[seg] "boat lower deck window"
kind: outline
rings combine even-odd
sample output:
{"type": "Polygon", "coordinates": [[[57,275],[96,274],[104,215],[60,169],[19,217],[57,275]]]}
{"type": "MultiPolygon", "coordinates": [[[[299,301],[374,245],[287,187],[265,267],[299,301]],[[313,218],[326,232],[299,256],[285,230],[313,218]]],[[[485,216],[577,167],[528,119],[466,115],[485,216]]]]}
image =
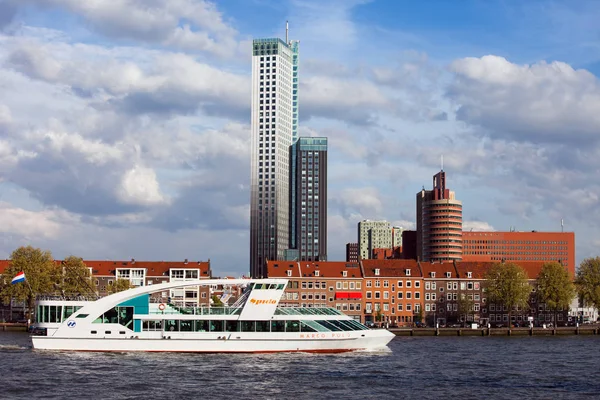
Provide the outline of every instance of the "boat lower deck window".
{"type": "Polygon", "coordinates": [[[105,334],[111,334],[111,331],[105,331],[105,334]]]}
{"type": "Polygon", "coordinates": [[[91,334],[97,334],[97,331],[93,330],[95,331],[91,331],[91,334]]]}

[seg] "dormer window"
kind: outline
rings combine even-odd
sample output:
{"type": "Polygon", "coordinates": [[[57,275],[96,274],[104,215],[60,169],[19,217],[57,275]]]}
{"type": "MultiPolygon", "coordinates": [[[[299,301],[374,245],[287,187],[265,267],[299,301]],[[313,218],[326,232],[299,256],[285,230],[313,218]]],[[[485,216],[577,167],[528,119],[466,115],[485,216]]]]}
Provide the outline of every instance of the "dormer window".
{"type": "Polygon", "coordinates": [[[467,278],[472,278],[472,272],[467,272],[467,278]]]}
{"type": "Polygon", "coordinates": [[[374,272],[375,276],[379,276],[380,274],[380,269],[375,269],[374,272]]]}
{"type": "Polygon", "coordinates": [[[430,272],[430,274],[431,278],[435,278],[436,274],[436,272],[430,272]]]}
{"type": "Polygon", "coordinates": [[[291,277],[292,275],[292,271],[290,270],[285,271],[287,272],[287,276],[291,277]]]}
{"type": "Polygon", "coordinates": [[[315,274],[313,275],[317,277],[320,276],[320,271],[317,270],[313,273],[315,274]]]}
{"type": "Polygon", "coordinates": [[[451,278],[451,272],[446,272],[445,274],[446,278],[451,278]]]}
{"type": "Polygon", "coordinates": [[[342,275],[343,277],[347,277],[347,271],[342,271],[342,275]]]}
{"type": "Polygon", "coordinates": [[[406,269],[405,272],[406,276],[411,276],[411,271],[410,269],[406,269]]]}

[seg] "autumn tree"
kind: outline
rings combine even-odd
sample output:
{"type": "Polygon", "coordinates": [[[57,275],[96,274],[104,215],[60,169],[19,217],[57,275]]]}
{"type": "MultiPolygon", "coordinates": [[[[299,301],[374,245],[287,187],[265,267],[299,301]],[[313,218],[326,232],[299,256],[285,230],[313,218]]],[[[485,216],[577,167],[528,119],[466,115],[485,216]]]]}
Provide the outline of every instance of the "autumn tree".
{"type": "Polygon", "coordinates": [[[111,294],[127,290],[133,288],[132,284],[131,283],[128,279],[123,279],[119,278],[115,280],[113,284],[108,286],[108,293],[111,294]]]}
{"type": "Polygon", "coordinates": [[[486,275],[486,287],[489,301],[496,304],[500,304],[508,309],[508,314],[509,328],[512,323],[511,317],[513,307],[527,308],[529,305],[529,298],[531,291],[531,287],[528,283],[528,276],[524,269],[515,263],[497,263],[490,268],[486,275]]]}
{"type": "Polygon", "coordinates": [[[550,262],[543,265],[537,280],[537,291],[538,301],[545,303],[547,307],[554,311],[554,323],[557,324],[557,318],[558,310],[563,308],[568,310],[571,302],[575,296],[575,287],[566,268],[557,262],[550,262]]]}
{"type": "Polygon", "coordinates": [[[600,309],[600,257],[593,258],[587,258],[581,263],[577,272],[575,283],[580,297],[581,297],[586,304],[594,306],[596,309],[600,309]]]}
{"type": "Polygon", "coordinates": [[[62,268],[62,275],[57,284],[60,291],[63,295],[72,296],[80,295],[84,296],[96,294],[96,290],[92,285],[92,276],[90,270],[86,265],[81,258],[74,256],[70,256],[65,258],[59,268],[62,268]]]}
{"type": "Polygon", "coordinates": [[[5,302],[14,299],[20,301],[24,301],[27,305],[27,309],[28,317],[31,318],[31,312],[33,309],[36,296],[40,294],[54,293],[54,284],[57,279],[57,270],[50,251],[46,251],[31,246],[21,247],[13,251],[10,257],[10,263],[2,275],[3,282],[10,282],[20,271],[24,272],[26,281],[18,284],[4,284],[0,294],[5,302]]]}

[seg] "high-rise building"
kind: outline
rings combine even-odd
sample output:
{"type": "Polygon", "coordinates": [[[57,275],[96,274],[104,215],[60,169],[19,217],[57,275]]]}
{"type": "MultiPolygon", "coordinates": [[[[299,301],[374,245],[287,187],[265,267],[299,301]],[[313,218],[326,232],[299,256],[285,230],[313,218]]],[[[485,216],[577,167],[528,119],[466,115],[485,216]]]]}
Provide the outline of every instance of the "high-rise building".
{"type": "Polygon", "coordinates": [[[367,220],[363,220],[358,223],[358,254],[360,259],[371,259],[373,256],[373,249],[392,248],[392,228],[389,222],[384,220],[377,221],[367,220]]]}
{"type": "Polygon", "coordinates": [[[442,170],[433,177],[433,190],[428,191],[424,189],[416,194],[417,243],[417,258],[422,261],[444,261],[453,260],[460,261],[462,257],[462,203],[455,199],[455,193],[446,188],[446,181],[445,172],[442,170]]]}
{"type": "Polygon", "coordinates": [[[298,109],[298,73],[299,49],[297,41],[288,41],[286,32],[286,41],[276,38],[253,40],[252,73],[251,125],[251,205],[250,238],[250,272],[252,277],[266,277],[266,260],[284,259],[286,252],[290,247],[290,149],[297,139],[298,109]]]}
{"type": "Polygon", "coordinates": [[[321,137],[300,137],[297,142],[293,144],[291,150],[292,178],[290,236],[291,236],[290,247],[297,250],[298,259],[302,261],[327,261],[327,138],[321,137]]]}

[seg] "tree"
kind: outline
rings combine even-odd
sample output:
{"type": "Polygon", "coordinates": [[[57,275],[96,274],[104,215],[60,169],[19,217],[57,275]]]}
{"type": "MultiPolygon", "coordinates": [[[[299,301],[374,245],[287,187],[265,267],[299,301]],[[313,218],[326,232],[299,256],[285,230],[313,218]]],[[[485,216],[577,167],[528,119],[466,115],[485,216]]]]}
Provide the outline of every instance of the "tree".
{"type": "Polygon", "coordinates": [[[10,299],[15,299],[19,301],[24,301],[27,305],[27,316],[31,320],[31,312],[33,309],[36,296],[40,294],[45,294],[54,293],[54,286],[57,276],[57,270],[50,251],[46,251],[30,246],[25,247],[21,247],[13,251],[10,257],[11,260],[2,277],[3,282],[9,282],[21,271],[25,273],[26,282],[15,284],[7,284],[3,286],[1,294],[4,301],[10,301],[10,299]]]}
{"type": "Polygon", "coordinates": [[[571,302],[575,296],[575,287],[567,270],[560,264],[556,262],[550,262],[543,265],[537,280],[537,290],[538,300],[545,303],[548,307],[554,311],[554,322],[556,327],[557,321],[557,316],[558,310],[564,308],[568,310],[571,302]]]}
{"type": "Polygon", "coordinates": [[[113,284],[108,286],[108,294],[112,294],[123,291],[133,288],[130,281],[127,279],[122,279],[120,278],[115,280],[113,284]]]}
{"type": "Polygon", "coordinates": [[[577,273],[575,283],[580,296],[586,304],[593,305],[595,308],[600,309],[600,257],[596,257],[594,258],[587,258],[581,263],[577,273]]]}
{"type": "Polygon", "coordinates": [[[60,267],[62,267],[62,277],[57,284],[60,290],[63,295],[82,295],[84,296],[97,293],[96,292],[91,283],[91,274],[89,269],[80,257],[70,256],[64,259],[60,267]]]}
{"type": "Polygon", "coordinates": [[[526,308],[529,304],[528,302],[531,291],[531,287],[528,283],[528,278],[526,273],[520,266],[513,263],[497,263],[490,268],[486,275],[486,286],[490,302],[503,305],[508,309],[509,328],[512,324],[511,316],[513,307],[519,307],[526,308]]]}
{"type": "Polygon", "coordinates": [[[223,307],[224,305],[223,303],[217,295],[212,295],[211,299],[212,301],[212,306],[219,307],[223,307]]]}

